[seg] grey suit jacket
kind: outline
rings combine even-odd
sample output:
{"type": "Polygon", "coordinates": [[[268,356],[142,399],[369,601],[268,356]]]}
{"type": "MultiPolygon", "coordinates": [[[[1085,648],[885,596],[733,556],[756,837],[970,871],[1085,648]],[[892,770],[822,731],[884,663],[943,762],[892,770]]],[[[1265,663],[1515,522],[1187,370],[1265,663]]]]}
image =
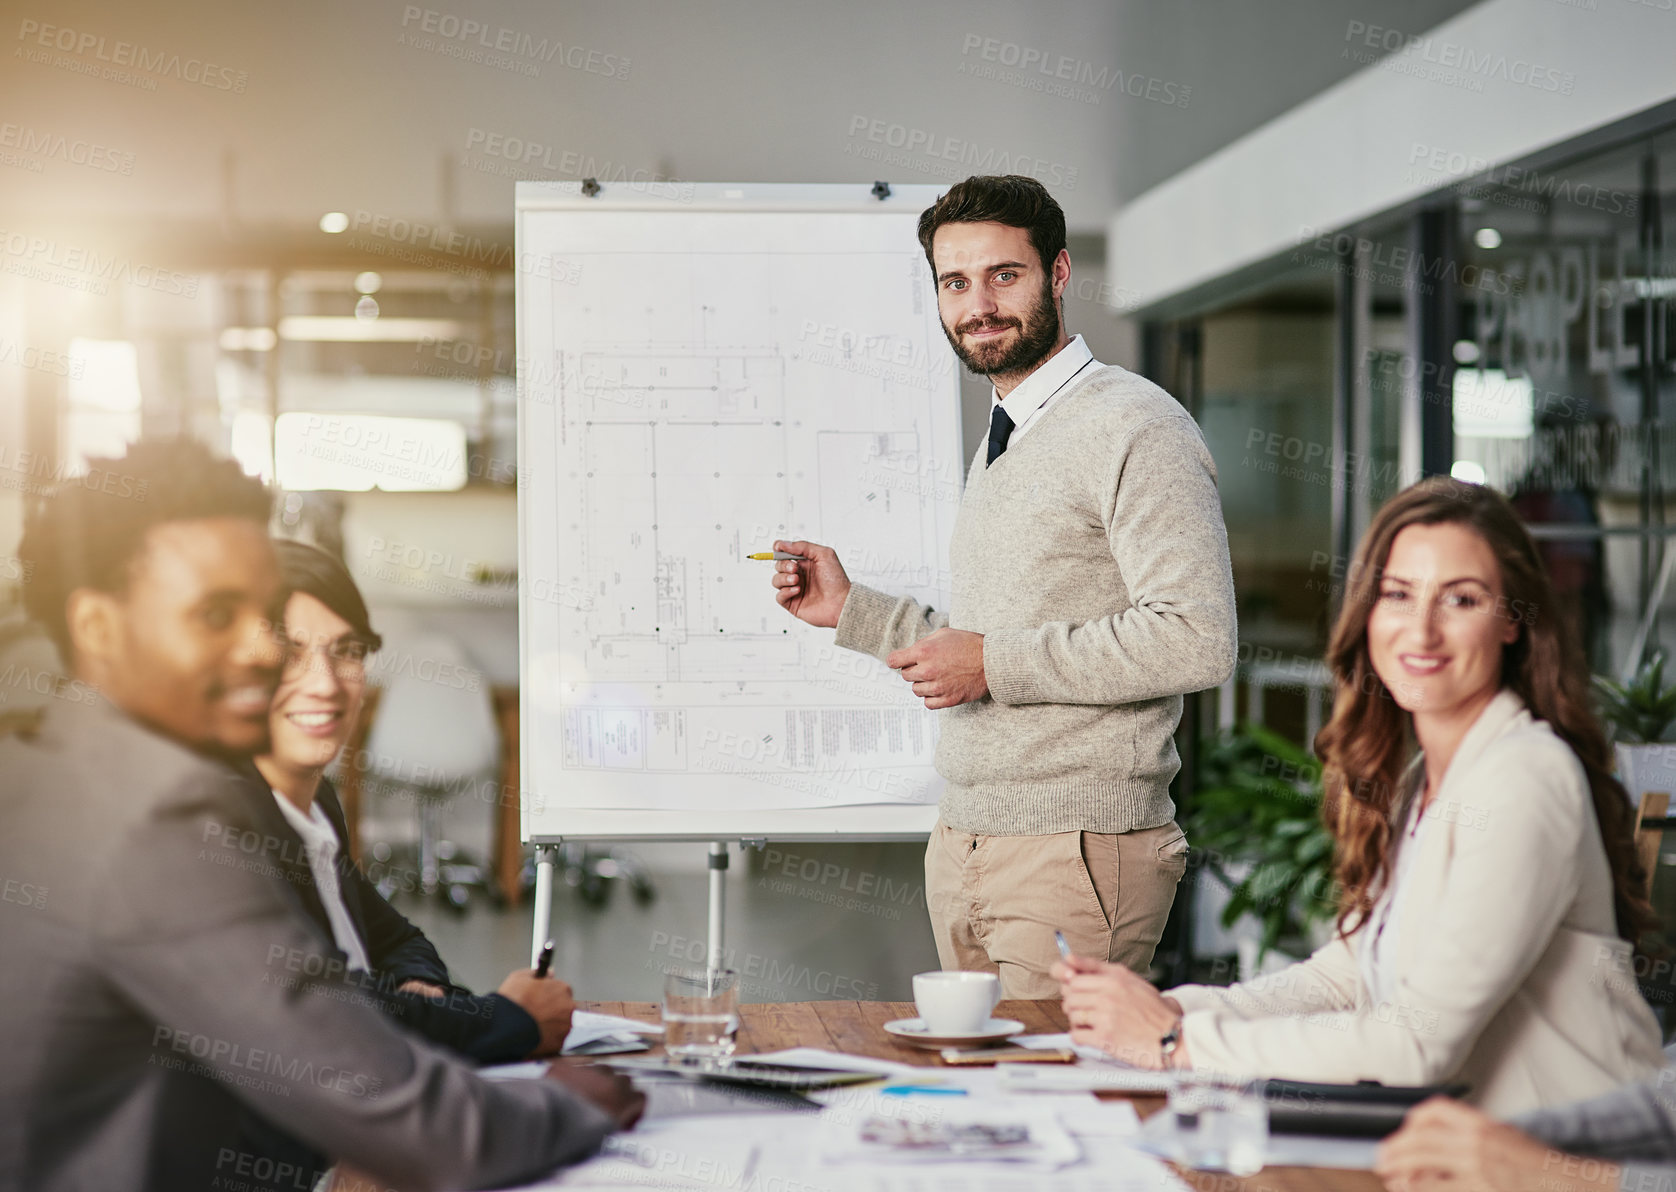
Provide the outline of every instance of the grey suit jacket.
{"type": "Polygon", "coordinates": [[[100,698],[55,702],[32,739],[0,742],[0,1133],[0,1191],[179,1190],[234,1186],[255,1176],[256,1157],[241,1151],[241,1116],[253,1111],[295,1137],[400,1189],[476,1188],[526,1179],[593,1152],[612,1126],[603,1112],[548,1081],[489,1082],[391,1022],[339,980],[333,951],[276,874],[284,842],[255,828],[231,770],[139,727],[100,698]]]}
{"type": "Polygon", "coordinates": [[[1511,1124],[1563,1151],[1621,1163],[1620,1189],[1626,1192],[1667,1192],[1676,1180],[1676,1069],[1666,1069],[1654,1080],[1627,1086],[1585,1101],[1539,1111],[1513,1118],[1511,1124]]]}

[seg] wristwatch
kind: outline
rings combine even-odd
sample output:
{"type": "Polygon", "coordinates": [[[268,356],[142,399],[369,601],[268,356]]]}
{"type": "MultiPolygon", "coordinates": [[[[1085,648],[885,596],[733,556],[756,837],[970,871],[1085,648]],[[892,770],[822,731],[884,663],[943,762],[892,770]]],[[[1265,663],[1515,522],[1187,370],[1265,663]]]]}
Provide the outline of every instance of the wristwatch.
{"type": "Polygon", "coordinates": [[[1178,1017],[1168,1032],[1161,1037],[1160,1044],[1161,1070],[1168,1071],[1172,1068],[1172,1059],[1174,1054],[1180,1046],[1183,1020],[1178,1017]]]}

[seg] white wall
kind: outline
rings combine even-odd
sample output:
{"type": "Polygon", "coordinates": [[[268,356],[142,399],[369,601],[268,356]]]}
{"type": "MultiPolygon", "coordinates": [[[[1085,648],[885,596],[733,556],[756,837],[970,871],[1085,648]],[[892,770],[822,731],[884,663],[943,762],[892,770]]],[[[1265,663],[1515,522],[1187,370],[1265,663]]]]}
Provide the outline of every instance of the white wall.
{"type": "MultiPolygon", "coordinates": [[[[243,93],[146,75],[151,91],[12,56],[14,48],[57,55],[12,19],[0,103],[7,121],[88,138],[133,156],[132,175],[99,179],[83,166],[7,176],[3,206],[47,218],[112,212],[218,223],[224,213],[251,225],[311,222],[330,209],[470,224],[510,221],[513,173],[536,179],[660,175],[711,181],[948,181],[999,167],[1038,174],[1058,192],[1076,227],[1097,231],[1114,201],[1110,147],[1120,106],[1109,93],[1097,105],[1062,99],[962,72],[983,62],[983,39],[1051,50],[1106,66],[1118,37],[1117,10],[1099,0],[1056,0],[1026,16],[998,0],[913,6],[865,0],[837,6],[808,0],[690,5],[626,2],[553,5],[536,0],[461,3],[309,0],[270,7],[195,0],[141,5],[61,0],[30,18],[91,37],[214,62],[243,93]],[[467,19],[485,26],[469,38],[441,36],[467,19]],[[900,163],[873,159],[901,141],[900,163]],[[477,63],[437,51],[488,57],[477,63]],[[552,57],[531,58],[545,40],[552,57]],[[520,142],[514,162],[506,138],[520,142]]],[[[93,49],[61,57],[102,69],[93,49]]]]}
{"type": "Polygon", "coordinates": [[[0,73],[0,118],[17,127],[97,143],[131,168],[115,174],[46,157],[43,171],[6,168],[0,210],[55,224],[114,214],[202,227],[208,248],[268,226],[309,226],[330,208],[457,224],[510,223],[513,172],[535,178],[658,174],[700,181],[946,181],[1003,167],[1040,174],[1060,198],[1075,230],[1102,232],[1118,198],[1138,193],[1354,70],[1337,52],[1346,19],[1423,29],[1461,9],[1467,0],[1286,0],[1258,5],[1209,0],[1042,0],[1025,7],[994,0],[827,4],[811,0],[715,0],[701,5],[591,0],[557,6],[538,0],[354,0],[297,0],[279,7],[176,0],[134,5],[102,0],[58,0],[7,21],[7,69],[0,73]],[[163,63],[161,71],[115,65],[119,41],[163,63]],[[181,77],[205,61],[216,68],[210,87],[181,77]],[[130,70],[139,85],[96,77],[103,69],[130,70]],[[904,140],[900,162],[872,158],[904,140]]]}
{"type": "Polygon", "coordinates": [[[485,567],[510,577],[518,566],[516,494],[511,491],[481,488],[452,493],[345,493],[344,557],[366,597],[375,628],[387,639],[382,665],[399,663],[410,641],[438,631],[455,638],[492,683],[515,685],[518,680],[516,597],[509,583],[481,584],[473,579],[485,567]]]}
{"type": "Polygon", "coordinates": [[[1341,41],[1346,55],[1382,55],[1393,44],[1401,49],[1132,200],[1111,222],[1108,249],[1113,279],[1147,305],[1481,171],[1452,163],[1509,161],[1676,97],[1676,13],[1625,0],[1572,5],[1534,0],[1486,0],[1407,43],[1407,22],[1346,24],[1341,41]]]}

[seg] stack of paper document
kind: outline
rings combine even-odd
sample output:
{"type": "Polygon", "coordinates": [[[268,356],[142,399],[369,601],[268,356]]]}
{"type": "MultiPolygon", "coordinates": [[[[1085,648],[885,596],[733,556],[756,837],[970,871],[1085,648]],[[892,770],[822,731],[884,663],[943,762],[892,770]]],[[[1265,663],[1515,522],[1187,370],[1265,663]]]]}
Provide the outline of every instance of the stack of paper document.
{"type": "Polygon", "coordinates": [[[1037,1065],[929,1069],[808,1047],[752,1057],[780,1064],[890,1072],[879,1084],[834,1088],[810,1094],[825,1106],[817,1113],[734,1113],[725,1118],[680,1115],[643,1121],[634,1131],[613,1137],[597,1158],[531,1185],[526,1189],[702,1189],[708,1192],[774,1192],[790,1188],[816,1192],[1032,1192],[1045,1187],[1076,1192],[1191,1192],[1162,1162],[1136,1148],[1140,1121],[1128,1101],[1101,1101],[1088,1092],[1038,1091],[1022,1097],[1006,1089],[1007,1072],[1037,1065]]]}
{"type": "MultiPolygon", "coordinates": [[[[1129,1145],[1134,1116],[1118,1108],[1108,1116],[1082,1115],[1069,1130],[1081,1157],[1054,1170],[1032,1163],[955,1160],[931,1165],[858,1159],[841,1164],[830,1163],[820,1149],[827,1127],[813,1115],[738,1115],[728,1119],[726,1129],[717,1129],[715,1119],[678,1118],[642,1123],[635,1131],[614,1137],[597,1158],[526,1187],[525,1192],[565,1189],[704,1189],[710,1192],[778,1192],[787,1188],[813,1192],[1034,1192],[1046,1186],[1071,1192],[1190,1192],[1186,1185],[1161,1162],[1129,1145]]],[[[1029,1103],[1042,1106],[1056,1098],[1031,1098],[1029,1103]]]]}
{"type": "Polygon", "coordinates": [[[759,1140],[786,1128],[786,1122],[804,1120],[796,1116],[742,1114],[728,1119],[728,1129],[719,1131],[711,1118],[678,1117],[643,1123],[633,1131],[608,1138],[600,1154],[585,1164],[558,1173],[553,1179],[526,1186],[528,1190],[557,1188],[581,1188],[744,1189],[750,1186],[760,1147],[759,1140]]]}
{"type": "MultiPolygon", "coordinates": [[[[645,1036],[655,1036],[663,1033],[662,1024],[650,1024],[618,1016],[606,1015],[579,1010],[573,1014],[571,1027],[563,1048],[563,1055],[603,1055],[648,1050],[645,1036]]],[[[541,1078],[549,1065],[546,1061],[527,1061],[480,1068],[478,1074],[486,1079],[506,1079],[541,1078]]]]}
{"type": "Polygon", "coordinates": [[[1082,1153],[1076,1141],[1048,1108],[1022,1100],[980,1097],[932,1098],[906,1096],[894,1098],[894,1104],[861,1116],[841,1107],[830,1108],[822,1114],[824,1134],[821,1152],[829,1162],[879,1168],[907,1164],[984,1162],[1026,1166],[1035,1170],[1052,1171],[1076,1162],[1082,1153]]]}
{"type": "Polygon", "coordinates": [[[566,1038],[563,1053],[567,1055],[600,1055],[645,1050],[649,1047],[643,1036],[663,1034],[662,1024],[650,1024],[623,1017],[577,1010],[573,1015],[571,1029],[566,1038]]]}

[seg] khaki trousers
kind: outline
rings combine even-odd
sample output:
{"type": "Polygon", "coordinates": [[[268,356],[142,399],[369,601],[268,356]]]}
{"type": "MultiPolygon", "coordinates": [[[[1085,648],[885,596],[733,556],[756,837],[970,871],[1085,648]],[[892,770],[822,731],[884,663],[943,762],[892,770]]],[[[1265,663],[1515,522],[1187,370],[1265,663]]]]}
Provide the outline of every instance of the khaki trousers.
{"type": "Polygon", "coordinates": [[[1062,930],[1075,954],[1118,962],[1142,974],[1147,972],[1185,869],[1188,846],[1182,829],[1174,823],[1122,834],[1071,832],[1031,836],[988,836],[956,831],[937,821],[926,852],[927,904],[942,969],[996,972],[1007,998],[1054,998],[1060,993],[1047,971],[1059,956],[1052,932],[1062,930]]]}

